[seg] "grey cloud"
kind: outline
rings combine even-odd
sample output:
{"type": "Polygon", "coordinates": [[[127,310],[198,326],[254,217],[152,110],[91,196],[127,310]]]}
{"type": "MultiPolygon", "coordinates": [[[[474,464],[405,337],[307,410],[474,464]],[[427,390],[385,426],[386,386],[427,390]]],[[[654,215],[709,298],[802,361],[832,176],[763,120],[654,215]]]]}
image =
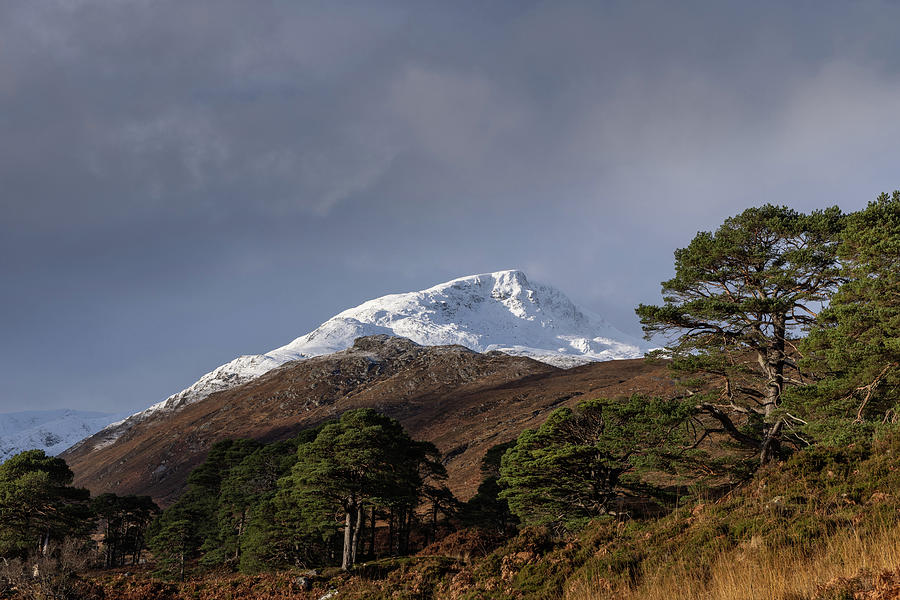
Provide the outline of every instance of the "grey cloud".
{"type": "Polygon", "coordinates": [[[17,408],[25,397],[56,406],[142,407],[237,354],[264,351],[305,332],[339,310],[380,294],[420,288],[471,272],[517,267],[561,289],[634,334],[633,305],[658,299],[658,282],[670,275],[673,249],[749,205],[778,201],[806,210],[836,203],[851,211],[896,183],[900,40],[893,31],[900,9],[895,3],[583,2],[305,2],[218,0],[45,1],[14,0],[0,4],[0,307],[1,410],[17,408]],[[58,379],[43,376],[48,355],[58,357],[58,379]],[[124,389],[131,379],[143,392],[124,389]],[[129,377],[102,375],[111,368],[129,377]]]}

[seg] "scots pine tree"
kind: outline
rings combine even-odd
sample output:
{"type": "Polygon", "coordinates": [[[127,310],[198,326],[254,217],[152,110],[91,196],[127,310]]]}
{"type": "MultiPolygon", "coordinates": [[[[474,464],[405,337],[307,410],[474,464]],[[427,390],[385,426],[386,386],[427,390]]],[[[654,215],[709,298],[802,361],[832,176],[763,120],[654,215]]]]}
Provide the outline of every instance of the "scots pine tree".
{"type": "Polygon", "coordinates": [[[273,497],[277,489],[278,480],[288,474],[296,459],[297,438],[260,447],[229,470],[220,485],[217,514],[218,533],[214,540],[207,545],[204,563],[209,564],[238,566],[242,555],[245,535],[250,527],[250,522],[254,507],[273,497]]]}
{"type": "Polygon", "coordinates": [[[761,464],[777,456],[785,433],[794,423],[792,416],[779,409],[786,386],[802,383],[795,360],[794,345],[802,330],[814,323],[818,312],[842,280],[837,258],[838,239],[845,220],[837,206],[805,215],[789,208],[766,204],[727,219],[715,232],[699,232],[687,247],[675,251],[675,277],[662,283],[663,305],[640,305],[636,310],[648,339],[660,334],[670,338],[665,354],[672,359],[672,368],[682,376],[693,394],[703,389],[689,378],[698,374],[717,382],[715,392],[696,395],[695,409],[715,425],[708,430],[722,432],[742,446],[755,452],[761,464]]]}
{"type": "Polygon", "coordinates": [[[161,513],[153,524],[148,542],[167,575],[176,575],[172,565],[177,565],[179,573],[187,560],[205,552],[215,551],[221,544],[218,516],[222,483],[234,467],[260,447],[259,443],[252,440],[224,440],[214,443],[205,461],[191,472],[187,480],[188,488],[174,504],[161,513]],[[173,545],[172,540],[177,538],[178,543],[173,545]]]}
{"type": "Polygon", "coordinates": [[[299,508],[309,504],[313,513],[322,514],[323,502],[331,506],[332,514],[337,513],[343,525],[343,537],[341,567],[346,570],[355,564],[360,543],[366,507],[376,505],[405,510],[406,521],[411,521],[412,510],[418,503],[426,477],[445,476],[436,450],[431,443],[413,441],[397,421],[370,409],[359,409],[345,412],[338,421],[324,426],[314,441],[298,447],[298,459],[292,470],[285,495],[299,508]]]}
{"type": "Polygon", "coordinates": [[[91,510],[100,522],[100,527],[103,534],[103,549],[106,568],[126,565],[127,556],[131,556],[131,564],[135,565],[139,563],[141,554],[144,548],[147,529],[154,516],[159,513],[159,509],[149,496],[118,496],[112,493],[104,493],[92,499],[91,510]]]}
{"type": "Polygon", "coordinates": [[[518,523],[518,519],[510,510],[507,500],[499,497],[502,489],[499,483],[501,462],[503,456],[507,450],[516,445],[516,439],[508,442],[491,447],[483,456],[480,470],[483,478],[474,496],[468,500],[462,508],[461,519],[466,526],[473,527],[481,527],[493,530],[503,534],[518,523]]]}
{"type": "Polygon", "coordinates": [[[645,495],[653,489],[640,478],[641,473],[653,468],[667,468],[684,449],[686,440],[683,426],[689,414],[682,403],[635,395],[627,400],[595,400],[582,402],[573,409],[563,408],[554,411],[537,430],[525,430],[502,458],[499,483],[503,490],[498,496],[507,501],[510,509],[524,524],[578,524],[588,519],[614,511],[623,495],[631,493],[645,495]]]}
{"type": "Polygon", "coordinates": [[[197,531],[196,523],[192,519],[193,515],[177,510],[166,510],[161,519],[155,521],[151,526],[149,545],[156,559],[157,572],[162,575],[184,581],[187,562],[194,556],[201,541],[197,531]]]}
{"type": "Polygon", "coordinates": [[[56,457],[47,456],[42,450],[28,450],[11,457],[0,466],[0,558],[23,557],[45,554],[51,541],[60,541],[66,538],[85,538],[94,530],[94,521],[90,510],[88,490],[71,486],[74,476],[64,460],[56,457]]]}

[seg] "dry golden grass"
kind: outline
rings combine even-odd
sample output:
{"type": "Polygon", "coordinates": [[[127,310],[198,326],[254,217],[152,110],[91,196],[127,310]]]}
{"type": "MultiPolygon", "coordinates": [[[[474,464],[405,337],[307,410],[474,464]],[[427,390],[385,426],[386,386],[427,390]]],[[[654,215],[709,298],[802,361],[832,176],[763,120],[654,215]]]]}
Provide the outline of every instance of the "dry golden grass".
{"type": "Polygon", "coordinates": [[[802,553],[783,548],[779,549],[743,547],[721,554],[707,574],[686,565],[668,566],[646,576],[640,584],[625,588],[613,586],[600,577],[571,581],[565,596],[566,600],[803,600],[815,598],[825,584],[841,578],[851,578],[863,572],[876,573],[897,569],[900,565],[900,526],[883,529],[872,535],[861,536],[849,531],[837,534],[811,552],[802,553]]]}

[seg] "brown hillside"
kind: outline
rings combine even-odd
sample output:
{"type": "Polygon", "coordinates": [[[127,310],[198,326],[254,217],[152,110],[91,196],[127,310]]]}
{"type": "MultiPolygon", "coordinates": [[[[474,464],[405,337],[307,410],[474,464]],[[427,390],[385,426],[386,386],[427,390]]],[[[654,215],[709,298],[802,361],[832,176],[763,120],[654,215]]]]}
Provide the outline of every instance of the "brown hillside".
{"type": "Polygon", "coordinates": [[[635,392],[665,394],[672,390],[663,366],[649,364],[640,359],[594,363],[565,371],[530,359],[497,353],[478,354],[460,346],[423,347],[403,338],[375,336],[358,339],[352,349],[325,356],[289,363],[243,385],[210,396],[173,413],[157,415],[136,425],[109,446],[94,448],[103,439],[99,434],[62,455],[76,474],[75,484],[89,488],[95,495],[104,492],[148,494],[167,505],[182,491],[188,472],[203,460],[211,444],[225,438],[248,437],[266,441],[285,439],[299,431],[335,417],[352,408],[371,407],[400,420],[415,438],[434,442],[445,456],[451,489],[460,498],[470,497],[480,482],[479,463],[486,449],[516,437],[523,429],[538,425],[551,410],[587,398],[628,395],[635,392]]]}

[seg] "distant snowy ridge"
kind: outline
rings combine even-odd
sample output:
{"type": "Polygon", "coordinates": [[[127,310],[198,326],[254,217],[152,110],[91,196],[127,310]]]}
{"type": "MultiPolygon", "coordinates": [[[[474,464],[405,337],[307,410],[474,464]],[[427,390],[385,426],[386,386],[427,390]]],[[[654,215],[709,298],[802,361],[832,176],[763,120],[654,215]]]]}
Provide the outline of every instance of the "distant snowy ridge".
{"type": "Polygon", "coordinates": [[[0,463],[16,454],[26,450],[37,449],[45,451],[49,456],[58,454],[84,438],[98,432],[111,422],[124,416],[108,413],[62,409],[43,411],[29,411],[10,413],[0,413],[0,463]]]}
{"type": "Polygon", "coordinates": [[[617,330],[598,316],[579,309],[563,294],[551,286],[529,282],[522,271],[508,270],[459,278],[421,291],[383,296],[339,313],[311,332],[265,354],[242,356],[206,374],[190,387],[145,410],[106,428],[102,439],[94,442],[97,449],[113,442],[132,425],[158,413],[172,411],[212,394],[247,382],[287,362],[337,352],[351,347],[355,338],[378,334],[405,337],[419,344],[429,346],[459,344],[479,352],[497,351],[531,358],[565,368],[590,362],[641,357],[644,351],[639,341],[617,330]]]}

